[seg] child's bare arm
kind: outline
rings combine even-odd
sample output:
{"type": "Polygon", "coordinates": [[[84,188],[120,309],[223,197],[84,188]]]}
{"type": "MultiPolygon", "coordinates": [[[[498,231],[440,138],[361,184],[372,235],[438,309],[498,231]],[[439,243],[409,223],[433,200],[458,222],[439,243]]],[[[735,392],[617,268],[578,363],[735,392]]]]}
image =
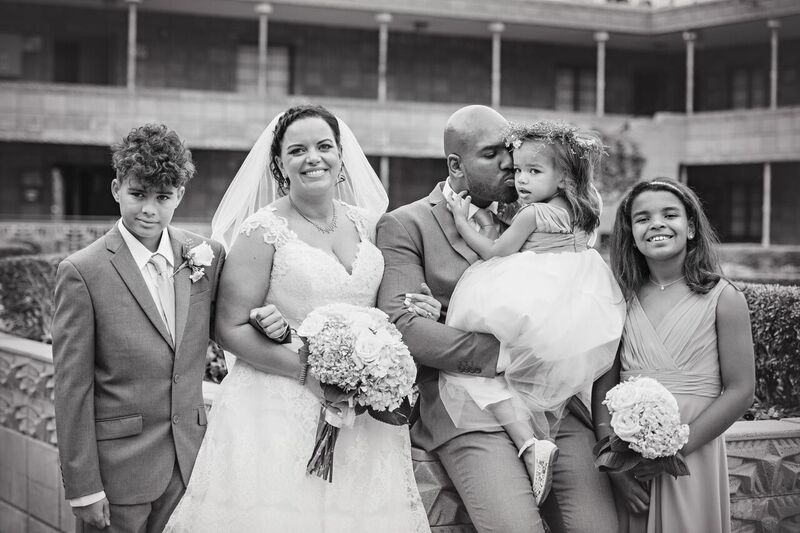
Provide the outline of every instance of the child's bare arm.
{"type": "MultiPolygon", "coordinates": [[[[518,252],[536,227],[535,209],[525,209],[520,211],[506,231],[494,241],[482,235],[472,227],[464,216],[454,216],[458,232],[471,248],[476,251],[481,258],[485,260],[495,257],[503,257],[518,252]]],[[[465,204],[467,211],[471,200],[469,196],[464,196],[462,192],[451,201],[447,200],[454,212],[463,213],[465,204]]]]}
{"type": "Polygon", "coordinates": [[[716,317],[717,341],[721,377],[724,393],[717,397],[690,425],[690,433],[688,442],[681,451],[684,455],[688,455],[720,435],[737,420],[752,403],[755,387],[754,353],[748,307],[744,295],[730,284],[723,289],[717,304],[716,317]]]}

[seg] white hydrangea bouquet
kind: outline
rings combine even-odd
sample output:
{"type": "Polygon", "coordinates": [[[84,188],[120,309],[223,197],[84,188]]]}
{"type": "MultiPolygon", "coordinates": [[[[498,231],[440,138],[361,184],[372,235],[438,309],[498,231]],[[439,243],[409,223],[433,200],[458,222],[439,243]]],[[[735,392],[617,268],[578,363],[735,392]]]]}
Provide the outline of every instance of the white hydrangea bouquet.
{"type": "Polygon", "coordinates": [[[613,433],[600,440],[595,447],[595,465],[602,471],[620,472],[629,470],[645,461],[656,461],[663,471],[676,477],[689,474],[688,468],[679,451],[688,440],[689,426],[680,423],[680,414],[676,398],[660,383],[652,378],[637,376],[620,383],[607,392],[604,402],[611,415],[611,426],[613,433]]]}
{"type": "Polygon", "coordinates": [[[335,394],[326,393],[326,397],[337,397],[336,405],[331,401],[326,401],[322,408],[315,447],[306,471],[332,482],[333,452],[340,427],[351,427],[354,416],[366,412],[379,421],[394,425],[408,424],[411,407],[409,398],[412,394],[417,371],[415,363],[397,328],[389,322],[387,315],[378,309],[346,304],[330,304],[316,309],[309,314],[295,332],[306,342],[308,353],[308,369],[326,388],[335,387],[335,394]],[[338,408],[344,401],[349,405],[344,414],[338,408]]]}

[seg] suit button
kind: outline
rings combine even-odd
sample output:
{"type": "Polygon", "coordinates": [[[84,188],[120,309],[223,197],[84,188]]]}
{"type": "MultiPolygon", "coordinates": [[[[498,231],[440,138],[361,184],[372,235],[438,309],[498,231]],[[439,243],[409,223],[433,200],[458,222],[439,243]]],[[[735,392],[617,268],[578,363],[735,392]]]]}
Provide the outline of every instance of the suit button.
{"type": "Polygon", "coordinates": [[[173,378],[174,383],[179,383],[180,379],[180,375],[176,374],[175,374],[173,378]]]}
{"type": "Polygon", "coordinates": [[[174,415],[172,419],[173,424],[178,424],[180,419],[179,415],[174,415]]]}

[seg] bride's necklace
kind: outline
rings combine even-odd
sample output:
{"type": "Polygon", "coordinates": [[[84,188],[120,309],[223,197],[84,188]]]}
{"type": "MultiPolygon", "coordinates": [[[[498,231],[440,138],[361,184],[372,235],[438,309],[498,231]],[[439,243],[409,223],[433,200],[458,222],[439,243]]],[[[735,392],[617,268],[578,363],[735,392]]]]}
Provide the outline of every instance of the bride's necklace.
{"type": "Polygon", "coordinates": [[[337,227],[337,212],[335,206],[332,201],[333,213],[330,223],[323,224],[319,224],[307,217],[296,205],[289,195],[289,201],[291,206],[299,215],[319,231],[324,234],[331,234],[337,227]]]}
{"type": "Polygon", "coordinates": [[[667,283],[663,284],[660,283],[655,281],[652,277],[652,276],[649,277],[649,281],[653,284],[659,287],[661,291],[663,291],[668,287],[675,284],[684,279],[685,279],[685,275],[677,279],[667,283]]]}

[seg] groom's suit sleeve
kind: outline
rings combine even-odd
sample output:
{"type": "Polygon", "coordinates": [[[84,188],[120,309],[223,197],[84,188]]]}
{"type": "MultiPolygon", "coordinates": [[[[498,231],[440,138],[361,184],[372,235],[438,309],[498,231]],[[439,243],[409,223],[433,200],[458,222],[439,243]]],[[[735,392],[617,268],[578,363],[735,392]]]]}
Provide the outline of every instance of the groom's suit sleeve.
{"type": "Polygon", "coordinates": [[[66,499],[73,499],[103,491],[96,441],[94,394],[95,352],[94,312],[90,294],[82,276],[72,263],[65,259],[58,267],[55,294],[55,310],[52,328],[55,377],[54,398],[59,452],[66,499]]]}
{"type": "Polygon", "coordinates": [[[426,282],[425,267],[419,245],[414,240],[404,225],[392,213],[387,213],[378,221],[376,241],[384,256],[385,268],[382,282],[378,294],[378,307],[386,312],[401,332],[404,340],[416,360],[423,365],[445,371],[493,378],[497,373],[497,362],[499,350],[499,342],[493,335],[463,331],[407,312],[404,304],[405,294],[419,292],[421,283],[426,282]]]}

